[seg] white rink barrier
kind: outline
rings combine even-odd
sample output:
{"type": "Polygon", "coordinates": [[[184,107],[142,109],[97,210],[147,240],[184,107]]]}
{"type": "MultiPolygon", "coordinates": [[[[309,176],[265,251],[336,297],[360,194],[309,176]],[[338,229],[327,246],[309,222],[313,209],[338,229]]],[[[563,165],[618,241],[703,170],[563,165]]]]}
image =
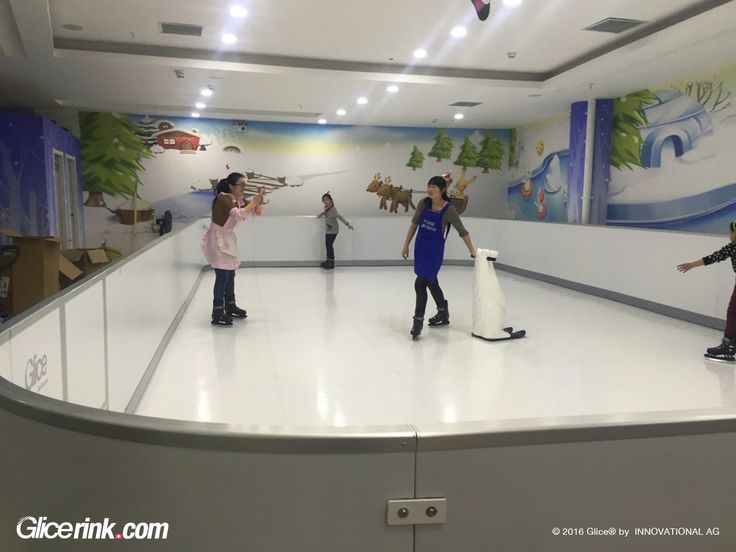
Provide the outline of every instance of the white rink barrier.
{"type": "MultiPolygon", "coordinates": [[[[204,264],[199,247],[205,221],[198,221],[96,274],[9,323],[0,334],[0,550],[108,550],[107,540],[156,540],[155,550],[333,550],[342,552],[471,550],[622,551],[719,551],[736,549],[736,534],[730,528],[736,515],[736,482],[732,467],[736,458],[736,418],[730,409],[431,425],[422,424],[341,428],[275,427],[183,422],[126,414],[195,288],[204,264]],[[440,511],[437,515],[416,499],[436,499],[440,511]],[[81,535],[67,535],[66,527],[82,526],[81,535]],[[166,537],[145,531],[166,526],[166,537]],[[144,532],[122,531],[131,524],[144,532]],[[84,533],[96,523],[100,530],[84,533]]],[[[681,275],[673,267],[720,248],[725,238],[613,228],[582,227],[465,218],[476,246],[499,250],[506,268],[714,318],[720,318],[734,278],[724,264],[681,275]]],[[[312,217],[263,217],[243,224],[240,239],[245,265],[315,264],[323,259],[323,224],[312,217]]],[[[399,257],[409,218],[387,217],[350,218],[356,230],[341,229],[336,248],[338,264],[408,264],[399,257]]],[[[464,245],[452,231],[445,255],[449,263],[472,264],[464,245]]],[[[148,550],[153,545],[128,543],[130,550],[148,550]]]]}
{"type": "MultiPolygon", "coordinates": [[[[208,222],[205,218],[163,238],[7,323],[0,334],[0,361],[0,376],[28,390],[83,405],[124,412],[202,272],[204,262],[199,243],[208,222]]],[[[735,280],[729,262],[694,270],[683,276],[674,269],[678,263],[699,258],[722,247],[727,241],[725,237],[618,228],[467,218],[463,219],[476,247],[502,251],[497,267],[541,278],[694,321],[717,326],[722,320],[735,280]]],[[[315,217],[261,217],[252,217],[239,227],[239,245],[244,266],[317,264],[324,259],[324,221],[315,217]]],[[[335,245],[337,265],[412,264],[399,256],[409,223],[409,216],[397,216],[351,218],[355,231],[342,226],[335,245]]],[[[446,262],[472,265],[466,248],[453,229],[446,244],[446,262]]]]}
{"type": "MultiPolygon", "coordinates": [[[[199,243],[208,222],[205,218],[164,237],[6,324],[0,336],[0,376],[28,390],[81,405],[125,411],[156,353],[205,267],[199,243]]],[[[476,247],[502,251],[497,268],[517,271],[701,323],[721,324],[735,280],[729,262],[680,274],[674,269],[678,263],[699,258],[724,246],[726,237],[618,228],[467,218],[463,219],[476,247]]],[[[252,217],[239,227],[239,245],[244,266],[312,265],[324,260],[324,221],[315,217],[261,217],[252,217]]],[[[410,219],[407,215],[378,217],[351,217],[355,231],[342,226],[335,245],[337,265],[412,264],[399,257],[410,219]]],[[[452,229],[446,245],[446,262],[472,265],[466,247],[452,229]]]]}

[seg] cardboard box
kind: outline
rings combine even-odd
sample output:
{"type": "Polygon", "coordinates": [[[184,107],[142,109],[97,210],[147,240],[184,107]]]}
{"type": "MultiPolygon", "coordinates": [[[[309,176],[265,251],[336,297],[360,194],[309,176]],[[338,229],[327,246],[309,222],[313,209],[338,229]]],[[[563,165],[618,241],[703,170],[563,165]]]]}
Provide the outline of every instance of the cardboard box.
{"type": "Polygon", "coordinates": [[[11,239],[13,244],[20,246],[20,254],[18,260],[6,271],[2,275],[7,276],[10,271],[10,282],[8,295],[6,302],[12,314],[16,315],[48,297],[59,291],[60,287],[59,283],[60,273],[71,278],[79,277],[66,263],[60,263],[60,244],[58,239],[53,237],[33,236],[23,236],[11,229],[2,229],[0,233],[11,239]]]}
{"type": "Polygon", "coordinates": [[[65,250],[61,252],[62,257],[69,261],[86,276],[102,268],[111,261],[104,249],[97,249],[73,249],[65,250]]]}

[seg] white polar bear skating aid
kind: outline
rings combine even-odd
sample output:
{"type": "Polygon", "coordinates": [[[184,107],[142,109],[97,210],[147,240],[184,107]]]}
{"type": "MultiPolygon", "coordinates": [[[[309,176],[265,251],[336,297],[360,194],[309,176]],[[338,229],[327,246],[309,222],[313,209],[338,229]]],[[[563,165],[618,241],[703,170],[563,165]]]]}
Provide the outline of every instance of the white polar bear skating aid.
{"type": "Polygon", "coordinates": [[[525,330],[514,331],[512,327],[503,327],[503,320],[505,316],[505,299],[498,280],[493,263],[499,255],[497,251],[485,249],[476,249],[474,276],[473,329],[472,336],[491,341],[496,341],[520,338],[525,336],[525,330]]]}

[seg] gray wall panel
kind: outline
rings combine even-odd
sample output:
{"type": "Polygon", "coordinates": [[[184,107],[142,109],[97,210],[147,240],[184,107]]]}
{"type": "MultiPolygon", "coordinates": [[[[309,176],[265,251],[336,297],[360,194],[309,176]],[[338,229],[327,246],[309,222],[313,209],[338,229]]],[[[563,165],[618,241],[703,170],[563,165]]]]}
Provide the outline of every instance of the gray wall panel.
{"type": "Polygon", "coordinates": [[[417,497],[446,497],[448,501],[448,519],[445,525],[416,527],[416,550],[424,552],[533,551],[556,552],[642,552],[720,552],[736,549],[736,532],[732,530],[736,512],[736,433],[623,440],[500,447],[477,449],[419,452],[417,462],[417,497]],[[551,532],[556,528],[630,529],[630,536],[556,536],[551,532]],[[632,536],[635,528],[700,528],[704,536],[632,536]],[[720,536],[705,536],[706,529],[719,527],[720,536]]]}

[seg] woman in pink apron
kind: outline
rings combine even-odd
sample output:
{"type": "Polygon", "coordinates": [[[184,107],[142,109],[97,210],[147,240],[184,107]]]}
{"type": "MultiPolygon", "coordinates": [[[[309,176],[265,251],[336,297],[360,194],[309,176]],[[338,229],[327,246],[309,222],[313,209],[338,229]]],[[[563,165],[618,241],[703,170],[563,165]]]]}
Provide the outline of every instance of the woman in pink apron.
{"type": "Polygon", "coordinates": [[[233,317],[244,318],[248,315],[245,310],[236,305],[234,289],[235,271],[240,265],[235,227],[254,211],[256,215],[261,215],[262,195],[256,194],[249,202],[244,199],[246,179],[242,173],[231,173],[225,178],[219,181],[215,189],[215,198],[212,204],[212,221],[202,241],[202,248],[207,261],[216,272],[213,296],[212,324],[231,326],[233,317]]]}

